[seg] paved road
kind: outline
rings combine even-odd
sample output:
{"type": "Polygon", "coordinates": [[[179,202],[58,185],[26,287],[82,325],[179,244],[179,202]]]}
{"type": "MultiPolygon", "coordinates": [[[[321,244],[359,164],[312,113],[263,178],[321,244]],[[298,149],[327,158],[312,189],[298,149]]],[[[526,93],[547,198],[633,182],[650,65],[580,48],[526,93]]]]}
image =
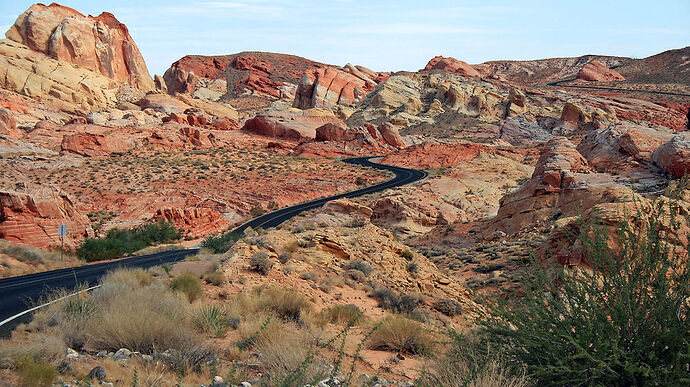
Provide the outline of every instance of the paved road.
{"type": "MultiPolygon", "coordinates": [[[[111,261],[8,278],[0,280],[0,322],[37,305],[41,296],[52,290],[62,288],[71,290],[81,286],[90,286],[96,284],[103,275],[113,269],[124,267],[133,267],[146,268],[166,263],[179,261],[197,253],[198,249],[168,251],[160,253],[111,261]]],[[[356,197],[411,183],[425,178],[427,174],[422,171],[391,166],[371,162],[369,157],[344,159],[346,163],[391,171],[396,175],[393,179],[361,189],[280,209],[253,219],[237,227],[233,232],[242,233],[247,227],[258,228],[268,228],[276,226],[304,211],[319,207],[332,199],[356,197]]],[[[0,325],[0,337],[7,337],[17,324],[30,320],[30,313],[0,325]]]]}
{"type": "Polygon", "coordinates": [[[638,92],[643,93],[663,95],[680,96],[690,97],[690,94],[677,93],[657,91],[643,90],[635,90],[619,88],[597,86],[575,85],[563,84],[569,82],[575,81],[577,79],[573,78],[572,79],[562,80],[554,82],[548,83],[548,86],[560,87],[573,88],[585,89],[598,90],[608,91],[623,92],[638,92]]]}

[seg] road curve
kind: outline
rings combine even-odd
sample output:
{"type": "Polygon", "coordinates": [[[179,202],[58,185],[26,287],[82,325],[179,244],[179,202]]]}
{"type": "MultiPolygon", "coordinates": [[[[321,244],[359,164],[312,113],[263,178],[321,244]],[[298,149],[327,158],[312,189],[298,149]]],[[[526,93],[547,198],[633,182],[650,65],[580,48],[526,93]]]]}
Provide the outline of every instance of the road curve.
{"type": "MultiPolygon", "coordinates": [[[[92,264],[31,274],[15,277],[0,279],[0,323],[37,305],[41,296],[55,289],[64,289],[71,290],[81,286],[91,286],[97,283],[104,274],[113,269],[128,267],[146,268],[167,263],[175,262],[197,253],[199,249],[183,249],[92,264]]],[[[360,157],[342,160],[346,163],[390,171],[396,175],[393,179],[360,189],[283,208],[252,219],[231,231],[239,234],[249,227],[256,229],[274,227],[297,215],[302,212],[323,206],[328,201],[341,198],[351,198],[382,191],[386,189],[405,185],[425,178],[428,174],[423,171],[380,164],[370,161],[371,157],[360,157]]],[[[0,325],[0,337],[8,337],[11,332],[19,323],[29,321],[31,315],[29,313],[0,325]]]]}
{"type": "Polygon", "coordinates": [[[600,90],[604,91],[625,92],[635,92],[653,94],[661,95],[680,96],[690,97],[690,94],[657,91],[645,90],[635,90],[619,88],[609,87],[596,86],[576,85],[565,84],[563,83],[575,81],[577,79],[574,78],[552,82],[546,85],[555,87],[576,88],[581,89],[600,90]]]}

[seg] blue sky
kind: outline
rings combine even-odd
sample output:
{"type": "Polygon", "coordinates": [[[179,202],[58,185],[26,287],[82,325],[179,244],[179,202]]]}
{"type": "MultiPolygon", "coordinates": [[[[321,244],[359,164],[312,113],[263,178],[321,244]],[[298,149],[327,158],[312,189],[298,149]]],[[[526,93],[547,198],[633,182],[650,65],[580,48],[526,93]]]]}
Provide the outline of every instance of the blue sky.
{"type": "MultiPolygon", "coordinates": [[[[644,57],[666,50],[690,45],[690,0],[566,1],[379,1],[335,0],[331,1],[275,0],[182,1],[142,0],[103,1],[63,0],[61,4],[72,7],[83,13],[96,15],[103,11],[111,12],[128,27],[145,58],[151,73],[162,74],[172,62],[187,54],[219,55],[245,51],[267,51],[288,53],[331,64],[342,65],[349,62],[366,66],[376,70],[418,70],[434,55],[452,56],[470,63],[501,59],[530,59],[597,54],[644,57]]],[[[0,30],[5,31],[32,2],[21,0],[0,0],[0,30]]]]}

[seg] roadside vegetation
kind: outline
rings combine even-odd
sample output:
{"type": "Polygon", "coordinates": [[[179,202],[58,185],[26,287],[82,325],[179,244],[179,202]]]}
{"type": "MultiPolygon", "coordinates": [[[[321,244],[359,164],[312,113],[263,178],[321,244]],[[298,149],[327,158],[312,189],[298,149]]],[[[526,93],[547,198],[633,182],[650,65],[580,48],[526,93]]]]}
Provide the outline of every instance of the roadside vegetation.
{"type": "Polygon", "coordinates": [[[110,229],[104,238],[86,238],[76,250],[76,255],[87,262],[118,258],[132,254],[137,251],[156,244],[167,243],[172,243],[180,240],[183,233],[170,222],[162,221],[143,225],[130,229],[110,229]]]}

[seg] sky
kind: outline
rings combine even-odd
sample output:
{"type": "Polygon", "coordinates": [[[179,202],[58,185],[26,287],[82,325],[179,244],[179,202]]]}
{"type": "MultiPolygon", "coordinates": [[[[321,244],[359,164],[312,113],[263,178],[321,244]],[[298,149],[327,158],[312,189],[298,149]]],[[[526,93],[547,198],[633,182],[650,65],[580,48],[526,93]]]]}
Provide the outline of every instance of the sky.
{"type": "MultiPolygon", "coordinates": [[[[338,0],[322,1],[300,0],[235,0],[221,1],[183,0],[127,0],[115,1],[61,0],[61,4],[72,7],[85,14],[97,15],[104,11],[111,12],[126,25],[143,55],[151,74],[161,74],[175,61],[187,54],[220,55],[246,51],[265,51],[287,53],[334,65],[359,64],[378,71],[417,70],[424,67],[429,59],[437,55],[450,56],[472,63],[503,59],[518,60],[600,54],[643,58],[666,50],[690,45],[690,0],[667,0],[491,1],[380,1],[338,0]]],[[[21,0],[0,0],[0,31],[6,31],[20,14],[34,2],[21,0]]]]}

